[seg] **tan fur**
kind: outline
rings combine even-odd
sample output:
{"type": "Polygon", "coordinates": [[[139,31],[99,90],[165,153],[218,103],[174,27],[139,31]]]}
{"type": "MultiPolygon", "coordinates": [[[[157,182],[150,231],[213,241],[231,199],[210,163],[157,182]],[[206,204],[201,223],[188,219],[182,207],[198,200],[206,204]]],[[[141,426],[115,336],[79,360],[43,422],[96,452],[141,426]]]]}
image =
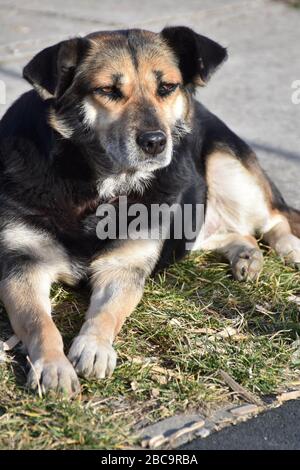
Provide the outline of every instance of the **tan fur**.
{"type": "Polygon", "coordinates": [[[282,218],[282,215],[273,211],[270,206],[270,200],[268,191],[266,191],[266,183],[262,182],[262,177],[258,178],[257,174],[243,164],[233,155],[226,151],[219,150],[208,156],[207,167],[208,197],[207,206],[207,213],[204,227],[201,234],[202,240],[202,248],[207,249],[215,249],[214,247],[218,245],[218,239],[223,237],[223,234],[233,233],[237,233],[243,236],[253,235],[257,234],[261,235],[272,229],[282,218]]]}
{"type": "Polygon", "coordinates": [[[293,234],[291,228],[290,224],[287,218],[281,215],[281,219],[271,230],[264,234],[264,238],[268,245],[274,249],[279,256],[280,256],[288,263],[294,264],[300,267],[300,239],[293,234]]]}
{"type": "Polygon", "coordinates": [[[23,273],[12,274],[0,282],[0,296],[7,312],[13,329],[26,348],[30,358],[31,369],[29,373],[27,383],[29,387],[34,389],[38,388],[43,392],[50,389],[71,394],[77,392],[79,388],[79,383],[74,370],[70,363],[64,355],[62,338],[51,317],[50,290],[52,279],[51,269],[47,270],[42,263],[34,267],[32,266],[23,273]]]}
{"type": "Polygon", "coordinates": [[[86,318],[90,320],[92,316],[93,318],[98,315],[100,323],[102,318],[101,310],[104,310],[106,319],[108,314],[116,318],[114,328],[118,332],[125,319],[134,309],[141,297],[143,289],[143,283],[147,275],[150,274],[158,258],[161,244],[155,240],[127,240],[123,245],[94,261],[91,266],[92,273],[93,294],[90,307],[86,318]],[[105,304],[97,303],[95,299],[95,295],[99,290],[111,285],[113,283],[117,283],[117,290],[110,300],[105,304]]]}
{"type": "MultiPolygon", "coordinates": [[[[154,72],[158,71],[162,73],[164,82],[175,83],[182,83],[182,78],[173,53],[155,34],[151,35],[154,42],[141,49],[137,56],[138,67],[136,67],[128,50],[121,47],[112,47],[109,35],[91,36],[92,48],[88,56],[79,69],[79,74],[88,74],[88,79],[94,89],[111,85],[113,81],[113,75],[122,72],[122,76],[120,80],[120,88],[125,98],[118,101],[110,101],[104,96],[95,95],[89,98],[90,106],[94,107],[93,115],[96,111],[99,115],[99,122],[103,125],[107,125],[119,118],[124,112],[135,113],[141,102],[146,99],[150,106],[155,106],[156,112],[160,116],[161,122],[170,125],[174,124],[174,119],[184,118],[188,114],[189,108],[188,96],[179,88],[167,98],[163,99],[157,96],[157,80],[154,72]],[[97,63],[97,68],[93,65],[97,63]]],[[[64,132],[64,126],[52,120],[57,129],[61,127],[64,132]]]]}
{"type": "Polygon", "coordinates": [[[32,360],[42,355],[45,359],[49,361],[58,355],[63,353],[63,345],[61,337],[51,318],[51,308],[49,296],[51,281],[50,276],[41,268],[36,268],[24,273],[23,277],[19,276],[0,282],[0,295],[10,319],[12,326],[18,337],[26,347],[32,360]]]}
{"type": "Polygon", "coordinates": [[[122,286],[122,280],[119,285],[121,291],[112,298],[103,304],[92,298],[91,303],[86,315],[86,322],[83,327],[80,334],[92,334],[109,341],[111,344],[120,330],[126,319],[133,311],[142,297],[143,291],[142,286],[137,285],[132,283],[132,278],[131,280],[128,275],[128,281],[131,281],[132,285],[122,286]]]}
{"type": "Polygon", "coordinates": [[[72,136],[73,132],[73,130],[69,128],[63,119],[58,117],[55,112],[54,109],[50,109],[48,117],[48,122],[50,126],[65,138],[68,139],[72,136]]]}
{"type": "Polygon", "coordinates": [[[216,250],[224,254],[232,265],[234,274],[239,279],[246,279],[241,270],[249,274],[252,279],[258,276],[262,266],[262,258],[259,254],[259,249],[254,238],[257,235],[264,238],[269,245],[281,256],[287,261],[299,264],[300,260],[300,240],[293,235],[286,214],[272,208],[272,191],[268,182],[258,164],[254,154],[249,155],[244,164],[228,150],[216,150],[207,159],[207,169],[208,197],[205,224],[195,243],[194,249],[216,250]]]}
{"type": "Polygon", "coordinates": [[[235,233],[231,233],[227,234],[224,234],[223,238],[219,237],[218,243],[215,250],[222,253],[229,262],[231,266],[233,275],[236,279],[241,281],[254,280],[259,276],[263,266],[263,257],[255,238],[249,235],[245,236],[235,233]]]}
{"type": "MultiPolygon", "coordinates": [[[[140,160],[141,146],[138,138],[143,132],[160,130],[166,137],[163,153],[165,167],[170,163],[175,139],[188,132],[191,118],[190,94],[181,86],[183,81],[177,58],[159,34],[142,31],[139,38],[139,47],[135,47],[134,37],[116,32],[112,35],[107,32],[88,35],[91,48],[77,67],[78,43],[75,39],[61,47],[57,63],[58,79],[55,95],[72,92],[72,88],[86,90],[84,98],[80,98],[80,125],[74,123],[74,130],[62,112],[51,109],[48,118],[50,126],[68,140],[78,125],[79,133],[94,128],[101,137],[101,144],[108,153],[128,161],[135,172],[124,170],[99,181],[98,195],[104,200],[132,191],[142,193],[155,169],[162,167],[160,162],[156,168],[152,165],[149,170],[136,171],[136,163],[140,160]],[[69,74],[74,67],[74,75],[68,89],[64,88],[64,67],[69,74]],[[169,90],[169,94],[159,89],[162,84],[178,85],[169,90]],[[121,132],[127,136],[126,145],[117,143],[121,132]]],[[[230,262],[234,276],[240,280],[255,280],[261,271],[263,258],[254,236],[263,237],[284,259],[300,265],[300,241],[292,232],[287,215],[274,209],[272,189],[253,152],[241,160],[230,149],[220,146],[206,158],[207,208],[204,226],[193,248],[220,251],[230,262]]],[[[63,248],[49,235],[21,224],[12,224],[4,229],[2,235],[7,250],[29,256],[36,263],[23,272],[15,274],[12,269],[0,284],[0,295],[8,312],[14,330],[28,349],[33,368],[29,376],[29,384],[34,388],[40,384],[44,389],[65,390],[69,393],[78,390],[78,381],[74,369],[64,355],[62,339],[51,317],[51,306],[49,296],[51,284],[59,279],[73,285],[80,277],[63,248]]],[[[95,258],[89,266],[92,294],[85,321],[69,352],[69,358],[77,372],[82,376],[102,378],[112,373],[116,364],[116,354],[112,345],[125,320],[133,311],[142,297],[145,279],[152,271],[160,255],[162,243],[156,240],[117,240],[110,250],[95,258]]],[[[79,217],[98,203],[96,199],[74,209],[74,218],[79,217]]],[[[300,223],[300,214],[292,213],[293,226],[300,223]]],[[[37,91],[45,99],[45,90],[37,87],[37,91]]],[[[205,85],[199,76],[196,85],[205,85]]]]}
{"type": "Polygon", "coordinates": [[[113,340],[120,330],[125,320],[133,311],[142,297],[145,278],[152,270],[158,258],[161,245],[158,241],[144,240],[126,240],[122,245],[96,260],[92,263],[93,283],[93,291],[89,308],[86,315],[86,320],[80,331],[79,335],[74,341],[69,354],[69,358],[80,375],[93,375],[100,378],[111,374],[115,366],[116,356],[112,346],[113,340]]]}
{"type": "Polygon", "coordinates": [[[91,268],[93,283],[93,285],[105,284],[114,280],[117,274],[123,277],[130,276],[130,269],[139,269],[143,271],[148,275],[150,274],[158,257],[161,244],[156,240],[131,240],[127,240],[119,247],[114,248],[110,253],[103,255],[91,263],[91,268]]]}
{"type": "Polygon", "coordinates": [[[300,237],[300,211],[290,208],[287,214],[286,215],[287,218],[291,227],[292,232],[294,236],[300,237]]]}

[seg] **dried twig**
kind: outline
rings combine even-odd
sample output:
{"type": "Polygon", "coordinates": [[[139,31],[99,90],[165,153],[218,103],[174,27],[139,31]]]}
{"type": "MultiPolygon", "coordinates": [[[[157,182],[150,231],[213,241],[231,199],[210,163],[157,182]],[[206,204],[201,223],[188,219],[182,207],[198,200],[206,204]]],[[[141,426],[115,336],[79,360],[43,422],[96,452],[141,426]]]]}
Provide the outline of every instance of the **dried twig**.
{"type": "Polygon", "coordinates": [[[291,400],[295,400],[300,398],[300,390],[292,390],[294,391],[285,392],[280,395],[277,395],[277,399],[280,403],[291,400]]]}
{"type": "Polygon", "coordinates": [[[8,351],[14,348],[20,341],[16,335],[12,335],[7,341],[3,342],[3,349],[4,351],[8,351]]]}
{"type": "Polygon", "coordinates": [[[39,378],[35,368],[30,359],[29,356],[26,356],[26,358],[30,365],[33,371],[36,378],[37,385],[38,389],[38,393],[40,399],[41,397],[42,399],[43,395],[41,387],[39,378]]]}
{"type": "Polygon", "coordinates": [[[222,378],[232,390],[245,399],[248,403],[253,403],[259,406],[263,405],[263,401],[255,395],[247,390],[236,382],[229,374],[222,370],[220,370],[219,373],[222,378]]]}

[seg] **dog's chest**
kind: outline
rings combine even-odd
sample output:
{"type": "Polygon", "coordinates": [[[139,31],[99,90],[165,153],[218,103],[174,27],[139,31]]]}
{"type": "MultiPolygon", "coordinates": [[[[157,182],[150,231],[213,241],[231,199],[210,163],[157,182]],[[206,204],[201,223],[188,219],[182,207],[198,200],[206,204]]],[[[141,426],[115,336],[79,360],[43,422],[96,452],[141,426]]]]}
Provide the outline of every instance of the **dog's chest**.
{"type": "Polygon", "coordinates": [[[104,201],[108,201],[112,198],[128,194],[134,192],[138,194],[142,194],[149,183],[153,177],[153,172],[147,171],[137,171],[132,173],[123,173],[116,175],[109,176],[100,180],[97,185],[97,188],[100,199],[104,201]]]}

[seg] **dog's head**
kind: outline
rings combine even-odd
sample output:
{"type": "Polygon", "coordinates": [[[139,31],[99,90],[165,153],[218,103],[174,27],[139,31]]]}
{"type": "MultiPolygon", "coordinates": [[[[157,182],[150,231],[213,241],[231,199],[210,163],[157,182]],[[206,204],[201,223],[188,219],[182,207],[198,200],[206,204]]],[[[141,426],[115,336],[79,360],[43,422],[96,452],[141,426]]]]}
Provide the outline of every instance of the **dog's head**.
{"type": "Polygon", "coordinates": [[[51,99],[50,125],[67,139],[79,140],[90,139],[99,143],[99,166],[105,153],[105,164],[110,163],[110,171],[116,174],[125,172],[150,171],[166,166],[170,163],[174,146],[180,137],[189,130],[191,115],[191,95],[196,86],[205,84],[210,76],[226,57],[226,50],[215,42],[185,27],[168,27],[159,34],[141,30],[134,30],[93,33],[85,37],[68,40],[48,48],[36,55],[24,69],[24,76],[35,88],[43,99],[51,99]]]}

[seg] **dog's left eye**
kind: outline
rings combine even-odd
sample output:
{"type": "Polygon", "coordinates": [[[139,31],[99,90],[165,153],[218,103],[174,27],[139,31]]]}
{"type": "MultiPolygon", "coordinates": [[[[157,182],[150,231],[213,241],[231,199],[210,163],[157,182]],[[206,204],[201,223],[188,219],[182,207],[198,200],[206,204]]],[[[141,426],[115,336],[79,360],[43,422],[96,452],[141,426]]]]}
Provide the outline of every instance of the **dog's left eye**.
{"type": "Polygon", "coordinates": [[[114,87],[112,86],[107,86],[103,87],[100,87],[99,90],[100,91],[103,93],[108,94],[112,93],[114,91],[114,87]]]}
{"type": "Polygon", "coordinates": [[[95,95],[100,95],[108,97],[112,99],[119,99],[123,96],[120,90],[115,86],[104,86],[102,87],[97,88],[93,91],[95,95]]]}
{"type": "Polygon", "coordinates": [[[164,96],[166,96],[172,93],[178,86],[178,84],[168,83],[163,83],[159,86],[158,90],[158,94],[163,97],[164,96]]]}

